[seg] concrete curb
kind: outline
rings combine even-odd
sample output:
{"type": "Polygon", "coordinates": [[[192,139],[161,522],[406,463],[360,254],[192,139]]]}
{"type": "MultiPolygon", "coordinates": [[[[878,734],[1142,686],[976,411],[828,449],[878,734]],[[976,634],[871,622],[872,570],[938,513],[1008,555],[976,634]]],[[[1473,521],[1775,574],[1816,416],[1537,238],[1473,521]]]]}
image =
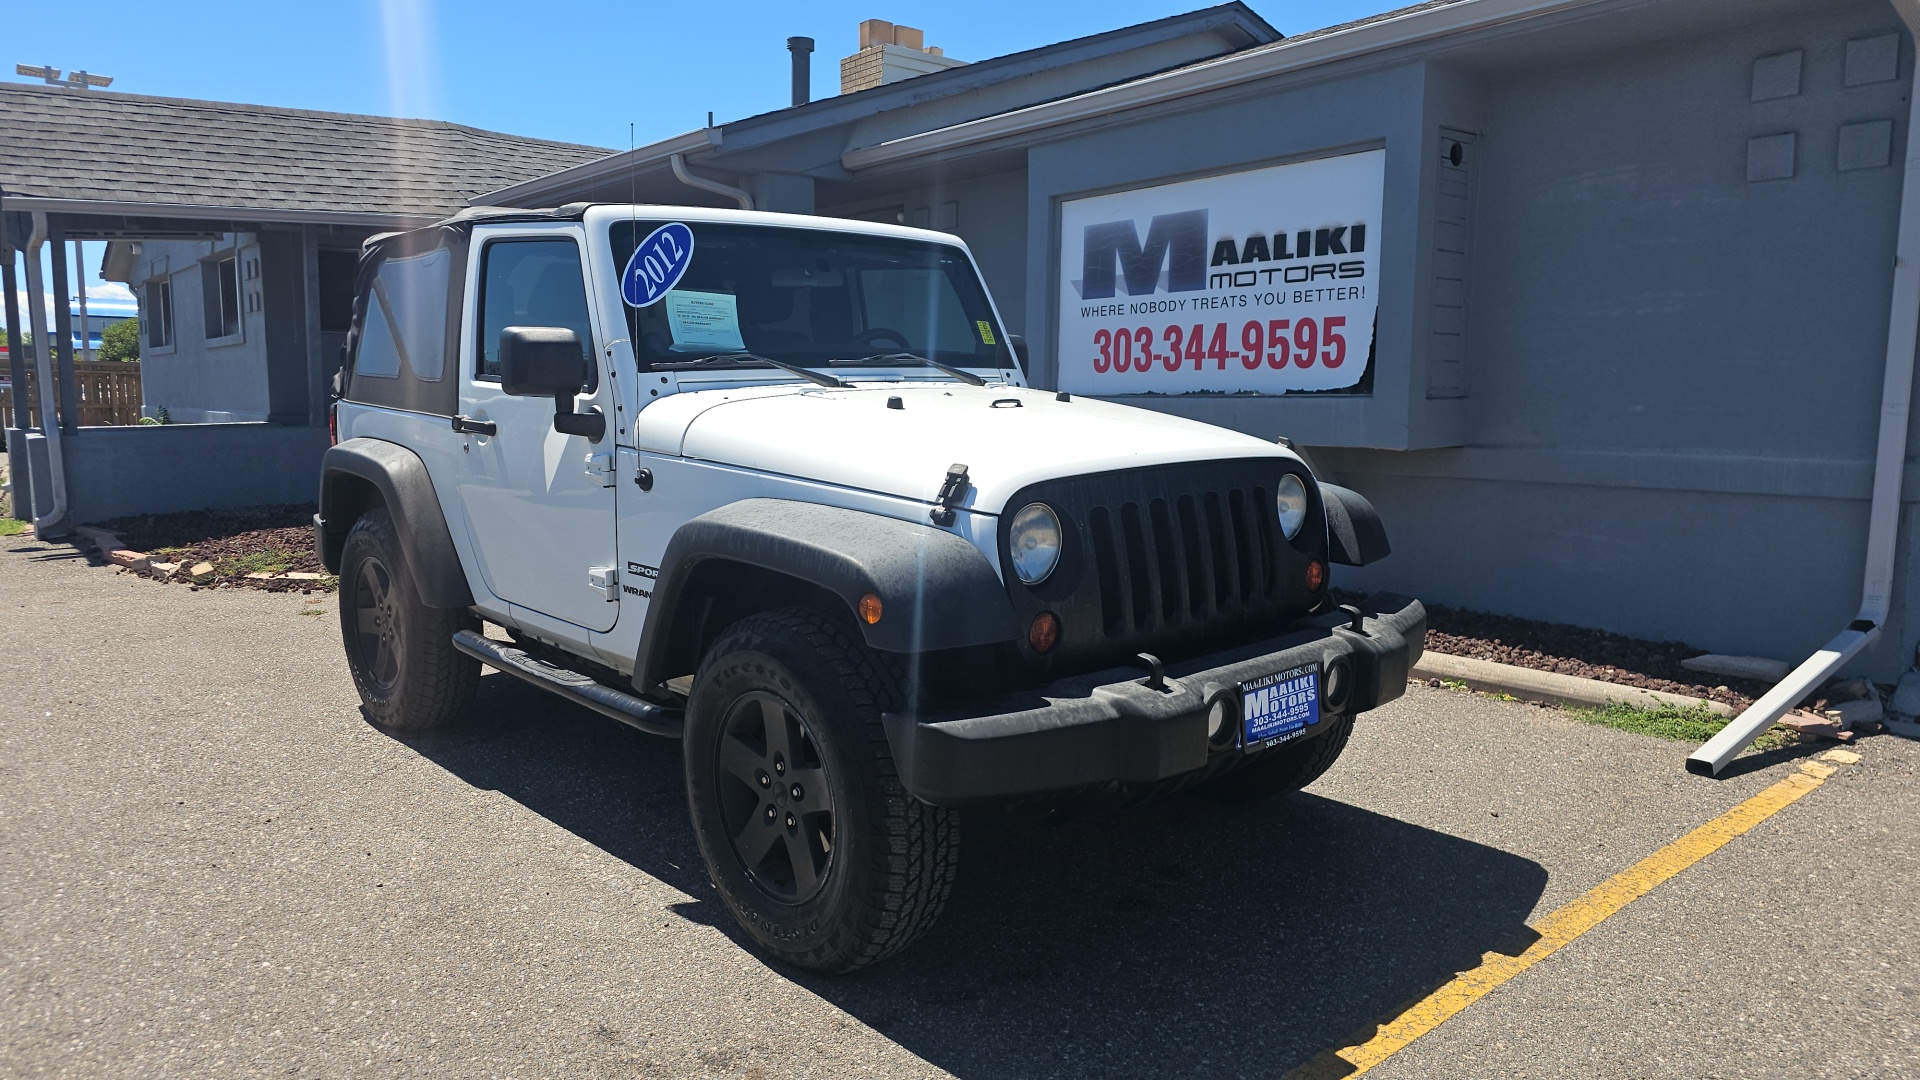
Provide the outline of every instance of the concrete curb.
{"type": "Polygon", "coordinates": [[[1645,707],[1664,705],[1686,707],[1702,705],[1721,716],[1732,716],[1736,710],[1720,702],[1700,700],[1673,694],[1429,651],[1413,666],[1412,677],[1423,679],[1436,678],[1463,682],[1476,691],[1502,693],[1526,700],[1600,708],[1615,701],[1645,707]]]}

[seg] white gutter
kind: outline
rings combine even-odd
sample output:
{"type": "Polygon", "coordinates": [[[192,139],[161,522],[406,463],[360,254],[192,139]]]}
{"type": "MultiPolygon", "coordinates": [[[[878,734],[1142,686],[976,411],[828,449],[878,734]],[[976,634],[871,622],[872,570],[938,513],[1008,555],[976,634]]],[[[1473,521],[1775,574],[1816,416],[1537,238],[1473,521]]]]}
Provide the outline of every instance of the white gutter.
{"type": "MultiPolygon", "coordinates": [[[[1914,384],[1916,346],[1920,344],[1920,101],[1909,95],[1909,125],[1902,190],[1867,550],[1861,601],[1856,619],[1687,759],[1689,772],[1715,776],[1743,749],[1811,691],[1877,639],[1891,607],[1906,446],[1910,430],[1910,405],[1914,384]]],[[[1920,62],[1920,0],[1890,0],[1908,28],[1916,62],[1920,62]]],[[[1913,74],[1915,92],[1920,92],[1920,69],[1913,74]]]]}
{"type": "Polygon", "coordinates": [[[554,192],[605,181],[624,179],[643,169],[652,169],[668,164],[673,156],[689,154],[718,147],[722,142],[722,128],[710,127],[692,131],[625,152],[614,154],[477,196],[470,203],[477,206],[538,206],[554,192]]]}
{"type": "MultiPolygon", "coordinates": [[[[38,539],[50,539],[69,513],[60,424],[56,412],[52,363],[53,337],[46,325],[45,289],[40,267],[40,255],[49,234],[46,213],[35,210],[32,214],[32,232],[25,249],[30,331],[34,345],[36,378],[40,409],[40,429],[47,441],[49,466],[48,487],[53,497],[53,507],[43,515],[39,506],[34,506],[33,528],[38,539]]],[[[62,349],[71,347],[63,342],[62,349]]]]}
{"type": "Polygon", "coordinates": [[[751,195],[745,190],[693,174],[686,168],[683,154],[675,153],[670,156],[670,163],[675,177],[688,186],[712,192],[734,199],[741,210],[751,211],[755,208],[751,195]]]}
{"type": "Polygon", "coordinates": [[[1274,76],[1447,36],[1479,31],[1547,14],[1584,7],[1604,0],[1462,0],[1450,5],[1411,12],[1338,31],[1282,41],[1202,63],[1067,98],[844,152],[840,161],[848,171],[857,171],[1211,92],[1274,76]]]}

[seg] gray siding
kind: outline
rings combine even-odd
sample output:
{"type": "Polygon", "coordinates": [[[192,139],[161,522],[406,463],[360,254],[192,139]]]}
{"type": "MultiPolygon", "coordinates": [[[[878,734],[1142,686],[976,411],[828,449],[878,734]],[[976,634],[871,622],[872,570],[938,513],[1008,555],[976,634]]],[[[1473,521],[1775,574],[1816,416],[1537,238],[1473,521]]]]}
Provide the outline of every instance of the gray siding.
{"type": "MultiPolygon", "coordinates": [[[[1437,601],[1684,641],[1709,649],[1798,659],[1851,619],[1858,601],[1886,334],[1900,177],[1896,167],[1839,169],[1842,125],[1879,118],[1904,134],[1906,81],[1845,86],[1846,43],[1898,30],[1893,13],[1881,4],[1855,4],[1486,80],[1472,262],[1467,447],[1404,453],[1321,450],[1320,462],[1376,499],[1395,537],[1395,557],[1346,583],[1405,589],[1437,601]],[[1792,132],[1799,151],[1791,179],[1748,180],[1749,139],[1792,132]],[[1803,51],[1798,93],[1755,97],[1756,60],[1803,51]]],[[[1856,666],[1888,677],[1911,661],[1912,578],[1903,565],[1890,633],[1856,666]]],[[[1915,551],[1911,506],[1901,522],[1906,552],[1915,551]]]]}

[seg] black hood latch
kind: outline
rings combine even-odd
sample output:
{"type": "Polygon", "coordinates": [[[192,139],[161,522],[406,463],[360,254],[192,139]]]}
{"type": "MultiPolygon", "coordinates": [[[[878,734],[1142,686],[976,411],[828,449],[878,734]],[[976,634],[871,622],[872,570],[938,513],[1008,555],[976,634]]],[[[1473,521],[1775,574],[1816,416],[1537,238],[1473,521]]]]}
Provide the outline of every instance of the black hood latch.
{"type": "Polygon", "coordinates": [[[956,463],[950,466],[936,499],[938,505],[930,513],[930,519],[939,526],[950,526],[955,520],[955,508],[964,497],[969,485],[967,464],[956,463]]]}

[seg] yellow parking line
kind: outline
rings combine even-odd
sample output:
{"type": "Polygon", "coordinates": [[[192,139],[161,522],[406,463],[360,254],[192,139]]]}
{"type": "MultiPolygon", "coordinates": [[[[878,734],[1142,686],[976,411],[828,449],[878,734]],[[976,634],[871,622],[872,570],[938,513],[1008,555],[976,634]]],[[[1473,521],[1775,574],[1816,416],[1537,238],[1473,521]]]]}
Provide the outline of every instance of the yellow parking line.
{"type": "Polygon", "coordinates": [[[1808,761],[1798,771],[1662,848],[1541,920],[1534,928],[1540,938],[1518,957],[1487,952],[1481,965],[1462,974],[1380,1026],[1373,1036],[1353,1045],[1325,1051],[1287,1074],[1285,1080],[1325,1080],[1356,1076],[1384,1062],[1407,1045],[1658,886],[1820,786],[1841,765],[1859,761],[1859,755],[1837,749],[1823,756],[1836,765],[1808,761]]]}

